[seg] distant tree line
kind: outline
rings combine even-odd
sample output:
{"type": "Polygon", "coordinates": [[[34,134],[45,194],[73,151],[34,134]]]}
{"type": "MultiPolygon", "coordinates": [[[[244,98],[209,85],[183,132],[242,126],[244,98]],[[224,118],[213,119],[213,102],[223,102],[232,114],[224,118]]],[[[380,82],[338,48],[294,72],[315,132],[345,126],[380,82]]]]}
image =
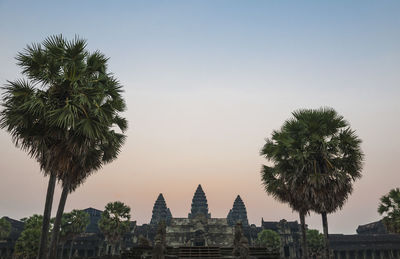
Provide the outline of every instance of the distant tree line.
{"type": "MultiPolygon", "coordinates": [[[[101,232],[105,237],[106,247],[99,251],[99,255],[110,254],[114,255],[119,254],[123,247],[121,246],[123,235],[130,231],[130,207],[119,201],[108,203],[105,208],[98,223],[99,228],[101,232]]],[[[14,258],[18,258],[31,259],[36,258],[39,250],[41,231],[44,216],[36,214],[30,217],[21,219],[24,224],[24,228],[16,242],[14,250],[14,258]]],[[[86,231],[86,229],[90,222],[89,214],[80,210],[73,210],[68,213],[63,213],[61,223],[59,227],[59,238],[56,242],[56,247],[61,247],[61,251],[64,251],[65,244],[69,241],[70,243],[68,258],[73,257],[73,244],[76,238],[86,231]]],[[[6,240],[11,232],[11,225],[4,217],[0,219],[0,240],[6,240]]],[[[51,218],[49,233],[53,232],[55,218],[51,218]]],[[[54,258],[63,258],[63,253],[57,254],[58,249],[56,249],[56,253],[54,258]]]]}

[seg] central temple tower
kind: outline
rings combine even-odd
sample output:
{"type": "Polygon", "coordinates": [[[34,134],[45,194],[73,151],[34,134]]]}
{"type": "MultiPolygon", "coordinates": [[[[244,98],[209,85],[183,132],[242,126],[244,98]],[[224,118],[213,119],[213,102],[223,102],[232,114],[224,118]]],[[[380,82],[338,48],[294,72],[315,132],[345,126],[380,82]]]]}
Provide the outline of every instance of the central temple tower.
{"type": "Polygon", "coordinates": [[[170,224],[166,226],[166,244],[171,247],[194,246],[226,247],[230,247],[233,243],[234,236],[233,227],[229,226],[226,218],[211,218],[211,214],[209,212],[206,196],[200,184],[199,184],[193,196],[190,213],[188,214],[188,218],[172,218],[170,224]]]}
{"type": "Polygon", "coordinates": [[[193,197],[191,207],[191,211],[188,215],[188,218],[191,219],[195,218],[198,214],[203,215],[207,218],[211,218],[211,215],[212,214],[208,213],[208,206],[206,197],[204,192],[200,184],[199,184],[197,188],[193,197]]]}

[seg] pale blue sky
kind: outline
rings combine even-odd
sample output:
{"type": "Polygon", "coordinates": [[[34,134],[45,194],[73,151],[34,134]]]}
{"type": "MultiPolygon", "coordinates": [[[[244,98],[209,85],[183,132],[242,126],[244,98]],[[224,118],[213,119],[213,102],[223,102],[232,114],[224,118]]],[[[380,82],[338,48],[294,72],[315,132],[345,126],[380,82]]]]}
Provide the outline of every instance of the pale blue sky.
{"type": "MultiPolygon", "coordinates": [[[[303,108],[333,107],[346,118],[364,141],[363,148],[366,154],[364,177],[356,183],[354,193],[343,210],[329,217],[331,232],[354,233],[357,225],[380,219],[376,211],[379,197],[399,185],[398,159],[400,142],[400,106],[399,102],[400,64],[400,1],[92,1],[0,1],[0,84],[21,77],[13,57],[29,43],[40,42],[47,36],[60,33],[69,38],[78,35],[88,40],[88,49],[98,49],[110,57],[109,68],[124,86],[128,109],[126,115],[130,125],[127,142],[119,159],[90,178],[68,201],[66,210],[92,206],[101,209],[107,202],[119,199],[132,207],[132,218],[142,223],[149,222],[153,204],[159,192],[163,192],[173,216],[184,217],[189,211],[192,196],[198,183],[202,184],[208,198],[212,216],[225,218],[237,194],[241,195],[247,207],[250,222],[259,225],[261,220],[298,219],[287,206],[276,202],[265,194],[260,184],[259,170],[264,160],[257,155],[266,138],[288,118],[293,110],[303,108]]],[[[13,147],[9,135],[1,130],[0,197],[10,196],[0,201],[0,216],[7,215],[18,218],[42,212],[46,182],[35,163],[22,152],[13,147]]],[[[320,217],[313,215],[307,219],[311,228],[320,228],[320,217]]]]}

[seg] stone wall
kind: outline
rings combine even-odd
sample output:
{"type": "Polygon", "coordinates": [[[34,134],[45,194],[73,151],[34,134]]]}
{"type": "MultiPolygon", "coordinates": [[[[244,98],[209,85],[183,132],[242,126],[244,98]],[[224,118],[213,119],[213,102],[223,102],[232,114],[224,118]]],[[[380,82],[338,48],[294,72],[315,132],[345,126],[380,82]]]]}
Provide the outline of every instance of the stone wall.
{"type": "Polygon", "coordinates": [[[203,215],[199,214],[194,219],[184,218],[172,218],[170,225],[166,229],[166,238],[167,246],[177,247],[182,246],[211,246],[228,247],[233,245],[233,227],[229,226],[225,218],[207,218],[203,215]]]}

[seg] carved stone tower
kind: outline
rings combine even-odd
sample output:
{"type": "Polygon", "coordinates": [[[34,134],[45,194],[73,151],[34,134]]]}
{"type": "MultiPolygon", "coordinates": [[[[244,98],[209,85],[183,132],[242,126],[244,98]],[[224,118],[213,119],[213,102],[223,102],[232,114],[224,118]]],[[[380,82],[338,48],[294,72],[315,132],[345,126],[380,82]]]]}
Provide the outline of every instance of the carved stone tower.
{"type": "Polygon", "coordinates": [[[170,210],[167,208],[165,200],[162,194],[160,193],[153,207],[152,213],[152,217],[150,223],[150,225],[156,225],[162,220],[164,220],[167,225],[168,225],[172,217],[170,210]]]}
{"type": "Polygon", "coordinates": [[[205,216],[207,218],[211,218],[211,214],[208,213],[208,206],[206,197],[204,192],[200,184],[199,184],[196,190],[192,200],[191,209],[191,213],[188,214],[188,219],[192,219],[196,217],[196,215],[201,214],[205,216]]]}
{"type": "Polygon", "coordinates": [[[229,225],[233,226],[239,221],[241,222],[243,226],[249,226],[248,221],[246,208],[240,196],[241,195],[238,195],[235,200],[233,206],[233,207],[229,212],[227,216],[227,220],[229,225]]]}

